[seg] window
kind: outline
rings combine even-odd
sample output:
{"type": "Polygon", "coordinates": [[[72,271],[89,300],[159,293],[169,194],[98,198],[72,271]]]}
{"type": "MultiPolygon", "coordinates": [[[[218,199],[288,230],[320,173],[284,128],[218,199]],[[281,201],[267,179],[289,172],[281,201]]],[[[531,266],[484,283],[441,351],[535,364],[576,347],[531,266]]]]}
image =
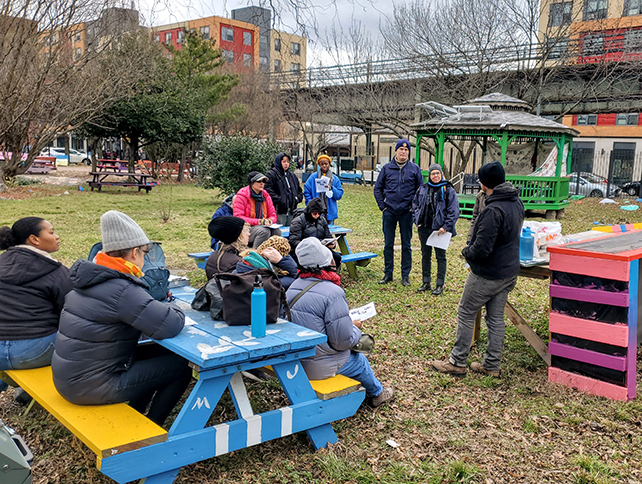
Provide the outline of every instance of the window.
{"type": "Polygon", "coordinates": [[[222,27],[221,30],[221,37],[223,41],[230,42],[234,42],[234,31],[232,28],[226,27],[222,27]]]}
{"type": "Polygon", "coordinates": [[[252,65],[252,55],[250,54],[243,54],[243,65],[246,67],[251,67],[252,65]]]}
{"type": "Polygon", "coordinates": [[[290,72],[293,73],[299,73],[300,71],[300,63],[291,63],[290,68],[290,72]]]}
{"type": "Polygon", "coordinates": [[[578,115],[577,118],[577,125],[597,125],[597,115],[595,114],[591,114],[589,115],[578,115]]]}
{"type": "Polygon", "coordinates": [[[179,44],[183,43],[184,39],[184,31],[181,30],[177,32],[177,43],[179,44]]]}
{"type": "Polygon", "coordinates": [[[548,59],[557,59],[566,57],[568,53],[569,44],[569,40],[567,37],[563,37],[564,38],[549,39],[547,44],[548,52],[548,59]]]}
{"type": "Polygon", "coordinates": [[[290,53],[293,55],[300,55],[301,48],[300,43],[291,42],[290,47],[290,53]]]}
{"type": "Polygon", "coordinates": [[[251,46],[252,44],[252,33],[250,32],[243,32],[243,44],[246,46],[251,46]]]}
{"type": "Polygon", "coordinates": [[[582,55],[586,56],[599,55],[603,54],[604,46],[604,39],[603,35],[595,34],[591,34],[589,35],[585,35],[583,39],[582,55]]]}
{"type": "Polygon", "coordinates": [[[158,34],[154,34],[153,37],[153,41],[156,42],[160,42],[160,35],[158,34]]]}
{"type": "Polygon", "coordinates": [[[259,67],[262,69],[267,69],[269,61],[267,57],[261,56],[259,58],[259,67]]]}
{"type": "Polygon", "coordinates": [[[625,0],[624,7],[623,16],[631,16],[638,15],[642,14],[642,0],[625,0]]]}
{"type": "Polygon", "coordinates": [[[639,117],[638,113],[622,113],[617,115],[616,125],[638,125],[638,121],[639,117]]]}
{"type": "Polygon", "coordinates": [[[584,16],[583,19],[584,21],[591,20],[603,19],[607,18],[608,4],[608,0],[585,0],[584,16]]]}
{"type": "Polygon", "coordinates": [[[228,63],[234,63],[234,52],[230,50],[222,50],[222,58],[228,63]]]}
{"type": "Polygon", "coordinates": [[[276,52],[280,52],[281,50],[281,39],[279,38],[275,38],[274,43],[274,49],[276,52]]]}
{"type": "Polygon", "coordinates": [[[282,65],[281,60],[277,59],[275,59],[274,62],[274,71],[277,72],[282,72],[282,65]]]}
{"type": "Polygon", "coordinates": [[[75,34],[74,39],[76,42],[80,42],[81,40],[81,35],[82,34],[79,33],[75,34]]]}
{"type": "Polygon", "coordinates": [[[77,48],[76,47],[75,52],[74,56],[76,60],[82,56],[82,50],[81,48],[77,48]]]}
{"type": "Polygon", "coordinates": [[[200,30],[200,34],[202,39],[205,40],[209,40],[210,38],[210,27],[208,26],[203,26],[198,30],[200,30]]]}
{"type": "Polygon", "coordinates": [[[166,44],[170,44],[172,41],[172,33],[170,32],[166,32],[165,35],[165,42],[166,44]]]}
{"type": "Polygon", "coordinates": [[[572,10],[573,2],[564,2],[560,3],[555,3],[550,5],[549,20],[549,27],[556,27],[571,24],[572,18],[572,10]]]}
{"type": "Polygon", "coordinates": [[[627,51],[638,51],[642,50],[642,30],[628,30],[625,34],[624,45],[624,49],[627,51]]]}

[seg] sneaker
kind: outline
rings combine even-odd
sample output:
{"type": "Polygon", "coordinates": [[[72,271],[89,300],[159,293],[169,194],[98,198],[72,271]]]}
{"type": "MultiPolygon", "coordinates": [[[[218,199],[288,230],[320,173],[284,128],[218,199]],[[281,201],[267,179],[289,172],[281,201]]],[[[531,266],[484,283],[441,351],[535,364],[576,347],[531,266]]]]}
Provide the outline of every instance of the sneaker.
{"type": "Polygon", "coordinates": [[[466,367],[460,367],[454,365],[448,361],[438,360],[432,360],[431,363],[432,368],[437,371],[441,373],[448,374],[458,377],[462,377],[466,375],[467,371],[466,367]]]}
{"type": "Polygon", "coordinates": [[[385,274],[382,280],[378,281],[378,284],[387,284],[393,281],[393,280],[392,276],[386,275],[385,274]]]}
{"type": "Polygon", "coordinates": [[[491,371],[484,368],[482,364],[478,362],[475,362],[471,363],[471,370],[477,373],[485,375],[489,375],[495,377],[500,377],[500,370],[495,371],[491,371]]]}
{"type": "Polygon", "coordinates": [[[371,399],[370,404],[374,408],[378,407],[384,403],[390,401],[394,398],[394,387],[384,387],[381,393],[371,399]]]}
{"type": "Polygon", "coordinates": [[[407,278],[402,278],[402,282],[401,282],[403,286],[407,286],[406,287],[411,285],[409,279],[407,278]]]}
{"type": "Polygon", "coordinates": [[[426,283],[425,281],[417,290],[417,292],[424,292],[429,291],[431,290],[430,283],[426,283]]]}

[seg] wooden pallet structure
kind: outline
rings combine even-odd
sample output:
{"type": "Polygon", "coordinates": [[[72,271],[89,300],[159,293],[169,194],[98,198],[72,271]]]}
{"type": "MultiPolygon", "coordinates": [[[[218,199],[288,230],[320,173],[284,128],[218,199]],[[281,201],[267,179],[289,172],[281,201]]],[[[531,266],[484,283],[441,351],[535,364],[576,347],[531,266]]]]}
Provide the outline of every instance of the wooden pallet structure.
{"type": "Polygon", "coordinates": [[[633,231],[638,230],[642,230],[642,223],[635,223],[633,224],[623,224],[611,225],[597,226],[592,229],[595,231],[599,231],[607,233],[624,233],[633,231]]]}
{"type": "Polygon", "coordinates": [[[642,256],[642,231],[609,234],[596,239],[549,247],[550,257],[551,283],[550,287],[551,309],[549,320],[551,365],[548,380],[589,393],[617,400],[630,400],[636,397],[636,368],[637,344],[642,338],[642,327],[638,323],[640,316],[640,260],[642,256]]]}

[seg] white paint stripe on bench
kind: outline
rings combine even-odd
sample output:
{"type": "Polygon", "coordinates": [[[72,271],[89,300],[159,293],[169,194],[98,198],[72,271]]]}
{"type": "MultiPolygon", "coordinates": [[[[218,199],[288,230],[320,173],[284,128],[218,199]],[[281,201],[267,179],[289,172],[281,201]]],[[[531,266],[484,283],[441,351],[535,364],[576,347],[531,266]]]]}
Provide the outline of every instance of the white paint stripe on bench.
{"type": "Polygon", "coordinates": [[[291,407],[280,408],[281,414],[281,435],[284,436],[292,434],[292,421],[293,411],[291,407]]]}
{"type": "Polygon", "coordinates": [[[215,446],[216,456],[224,455],[224,454],[228,453],[229,431],[229,425],[224,423],[214,426],[216,433],[216,439],[215,446]]]}
{"type": "Polygon", "coordinates": [[[247,447],[253,446],[258,444],[262,442],[261,436],[262,424],[262,417],[259,415],[255,415],[245,419],[247,423],[247,447]]]}

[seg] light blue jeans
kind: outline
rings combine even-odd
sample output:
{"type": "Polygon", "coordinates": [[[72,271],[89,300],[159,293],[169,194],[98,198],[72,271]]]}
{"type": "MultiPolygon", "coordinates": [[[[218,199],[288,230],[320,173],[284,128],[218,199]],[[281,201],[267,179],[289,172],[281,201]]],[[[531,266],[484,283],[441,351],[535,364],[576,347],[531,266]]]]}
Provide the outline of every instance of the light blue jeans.
{"type": "MultiPolygon", "coordinates": [[[[56,332],[55,334],[41,338],[25,340],[5,341],[0,341],[0,370],[12,370],[38,368],[50,365],[55,346],[56,332]]],[[[4,391],[8,387],[7,383],[0,381],[0,392],[4,391]]]]}
{"type": "Polygon", "coordinates": [[[377,397],[383,390],[383,386],[375,376],[372,370],[368,360],[364,354],[355,352],[351,352],[350,356],[347,362],[339,369],[338,374],[340,374],[356,380],[360,382],[366,390],[367,397],[377,397]]]}

